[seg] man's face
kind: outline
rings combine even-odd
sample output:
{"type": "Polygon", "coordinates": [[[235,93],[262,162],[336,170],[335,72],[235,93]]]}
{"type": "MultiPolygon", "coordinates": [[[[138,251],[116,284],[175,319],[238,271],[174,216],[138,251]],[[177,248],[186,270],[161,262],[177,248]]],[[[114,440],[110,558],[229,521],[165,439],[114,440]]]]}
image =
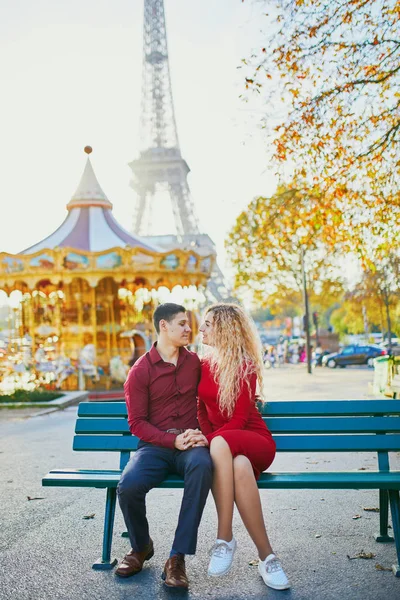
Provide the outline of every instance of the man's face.
{"type": "Polygon", "coordinates": [[[185,346],[189,343],[191,330],[187,314],[183,312],[180,312],[169,322],[165,320],[160,320],[160,331],[170,343],[177,347],[185,346]]]}

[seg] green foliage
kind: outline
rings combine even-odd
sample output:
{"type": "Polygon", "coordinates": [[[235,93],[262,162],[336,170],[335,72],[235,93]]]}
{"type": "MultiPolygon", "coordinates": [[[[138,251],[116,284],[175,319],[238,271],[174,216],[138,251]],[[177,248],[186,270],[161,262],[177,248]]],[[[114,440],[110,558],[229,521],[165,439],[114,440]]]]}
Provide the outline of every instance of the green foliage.
{"type": "Polygon", "coordinates": [[[29,402],[45,403],[55,399],[60,398],[63,394],[59,392],[54,392],[42,389],[36,389],[32,391],[28,391],[20,389],[16,389],[13,394],[5,395],[0,395],[0,403],[15,403],[24,402],[31,403],[29,402]]]}

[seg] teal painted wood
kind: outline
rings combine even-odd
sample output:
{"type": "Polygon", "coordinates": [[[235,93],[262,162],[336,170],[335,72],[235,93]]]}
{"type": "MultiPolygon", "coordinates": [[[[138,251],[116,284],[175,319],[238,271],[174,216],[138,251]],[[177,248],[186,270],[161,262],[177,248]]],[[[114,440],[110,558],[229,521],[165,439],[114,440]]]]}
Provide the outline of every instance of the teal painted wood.
{"type": "Polygon", "coordinates": [[[114,452],[119,451],[132,451],[136,450],[139,439],[135,436],[98,435],[94,436],[90,435],[75,435],[73,442],[73,450],[78,451],[110,451],[114,452]]]}
{"type": "Polygon", "coordinates": [[[78,434],[120,434],[130,434],[127,418],[78,418],[76,422],[75,431],[78,434]]]}
{"type": "MultiPolygon", "coordinates": [[[[271,417],[263,417],[271,433],[369,433],[393,433],[400,432],[400,420],[397,416],[389,417],[271,417]]],[[[129,427],[126,418],[85,418],[77,418],[75,433],[80,434],[130,434],[129,427]]]]}
{"type": "MultiPolygon", "coordinates": [[[[400,471],[385,472],[372,471],[370,472],[345,472],[339,473],[335,472],[303,473],[263,473],[258,481],[258,487],[262,489],[395,489],[400,490],[400,471]]],[[[108,473],[104,471],[76,470],[78,471],[68,470],[64,471],[50,472],[42,481],[43,486],[90,487],[104,488],[117,486],[120,476],[120,472],[108,473]]],[[[182,488],[184,483],[182,478],[176,475],[171,475],[158,487],[167,488],[182,488]]]]}
{"type": "Polygon", "coordinates": [[[279,435],[274,437],[277,447],[277,451],[286,452],[296,451],[297,452],[322,452],[326,451],[335,452],[346,452],[357,451],[361,452],[392,451],[396,451],[400,450],[400,435],[396,434],[376,434],[362,434],[358,435],[307,435],[301,436],[279,435]]]}
{"type": "Polygon", "coordinates": [[[118,402],[81,402],[78,406],[78,416],[95,417],[106,417],[110,416],[117,417],[127,417],[127,410],[125,402],[118,402]]]}
{"type": "Polygon", "coordinates": [[[270,416],[290,416],[294,415],[303,416],[315,416],[319,415],[330,416],[347,416],[387,415],[400,415],[400,403],[396,400],[320,400],[315,401],[293,401],[269,402],[262,407],[262,414],[270,416]]]}
{"type": "Polygon", "coordinates": [[[259,488],[264,489],[395,489],[400,490],[400,471],[382,472],[377,471],[375,472],[345,472],[339,473],[335,472],[303,473],[268,473],[262,474],[258,483],[259,488]]]}
{"type": "Polygon", "coordinates": [[[263,417],[264,422],[272,433],[357,433],[400,433],[400,420],[398,416],[391,416],[343,417],[328,417],[263,417]]]}
{"type": "MultiPolygon", "coordinates": [[[[262,413],[266,416],[290,416],[294,415],[303,416],[343,416],[394,415],[400,415],[400,403],[396,400],[364,400],[335,400],[295,401],[269,402],[262,407],[262,413]]],[[[95,417],[126,417],[127,413],[125,402],[83,402],[79,404],[78,411],[78,416],[95,417]]]]}
{"type": "MultiPolygon", "coordinates": [[[[278,451],[285,452],[293,452],[328,451],[333,452],[356,451],[400,451],[400,435],[396,434],[369,434],[361,434],[359,435],[278,435],[274,436],[278,451]]],[[[76,435],[72,446],[75,451],[133,451],[137,449],[138,439],[134,436],[94,435],[76,435]]]]}

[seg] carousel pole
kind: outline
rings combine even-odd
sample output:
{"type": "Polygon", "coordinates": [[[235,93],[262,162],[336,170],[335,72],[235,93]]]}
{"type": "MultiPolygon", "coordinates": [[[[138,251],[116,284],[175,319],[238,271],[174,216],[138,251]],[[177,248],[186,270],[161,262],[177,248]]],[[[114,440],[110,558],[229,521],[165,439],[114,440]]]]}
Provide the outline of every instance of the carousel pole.
{"type": "Polygon", "coordinates": [[[114,299],[115,298],[111,297],[110,306],[111,328],[112,326],[112,340],[113,346],[112,351],[114,356],[115,355],[117,351],[117,342],[116,337],[115,322],[114,303],[114,299]]]}
{"type": "Polygon", "coordinates": [[[97,366],[97,323],[96,300],[96,287],[91,287],[91,314],[92,336],[92,342],[94,346],[95,350],[95,366],[97,366]]]}
{"type": "Polygon", "coordinates": [[[83,315],[82,300],[82,296],[80,292],[75,294],[76,301],[77,301],[78,317],[79,337],[79,341],[80,349],[81,351],[84,345],[83,324],[83,315]]]}
{"type": "Polygon", "coordinates": [[[113,355],[116,353],[117,347],[116,335],[115,324],[114,299],[111,281],[107,278],[107,287],[108,297],[110,309],[110,319],[111,323],[112,341],[113,347],[112,349],[113,355]]]}
{"type": "Polygon", "coordinates": [[[108,378],[106,382],[106,390],[110,389],[111,379],[110,365],[111,355],[111,347],[110,324],[110,305],[109,298],[106,296],[105,304],[107,312],[106,333],[107,355],[107,364],[109,369],[109,373],[108,378]]]}
{"type": "Polygon", "coordinates": [[[30,299],[28,303],[28,313],[29,331],[31,338],[32,353],[32,357],[34,356],[35,348],[35,327],[34,310],[33,301],[34,303],[33,294],[33,289],[30,295],[30,299]]]}
{"type": "Polygon", "coordinates": [[[108,363],[110,362],[111,356],[111,346],[110,325],[110,304],[108,298],[107,298],[105,302],[107,311],[107,324],[106,329],[107,337],[106,335],[107,349],[107,355],[108,363]]]}
{"type": "Polygon", "coordinates": [[[56,291],[55,302],[55,313],[56,327],[58,339],[57,344],[57,351],[58,357],[60,356],[61,352],[61,338],[62,334],[61,319],[61,304],[60,306],[61,299],[58,294],[58,290],[56,291]]]}

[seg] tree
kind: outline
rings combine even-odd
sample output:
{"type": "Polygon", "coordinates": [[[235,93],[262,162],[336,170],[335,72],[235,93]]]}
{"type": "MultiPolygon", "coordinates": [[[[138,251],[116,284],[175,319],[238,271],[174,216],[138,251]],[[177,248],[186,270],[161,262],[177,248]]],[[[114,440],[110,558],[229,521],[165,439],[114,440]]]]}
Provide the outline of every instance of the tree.
{"type": "Polygon", "coordinates": [[[369,287],[374,294],[380,301],[383,305],[385,309],[387,335],[389,350],[391,347],[392,331],[393,321],[391,315],[392,310],[398,304],[400,296],[400,256],[390,254],[383,257],[383,259],[373,266],[372,270],[365,273],[364,281],[369,283],[369,287]]]}
{"type": "Polygon", "coordinates": [[[255,298],[262,302],[268,294],[279,288],[283,289],[303,291],[303,282],[301,264],[303,255],[305,265],[308,287],[317,293],[324,281],[334,282],[340,280],[340,274],[334,262],[334,258],[340,247],[338,236],[343,217],[340,211],[327,210],[322,197],[316,193],[301,193],[294,189],[280,188],[274,196],[268,198],[262,197],[255,198],[239,216],[226,242],[227,252],[235,271],[235,286],[238,290],[251,288],[255,298]]]}
{"type": "Polygon", "coordinates": [[[305,178],[309,184],[316,181],[325,192],[329,188],[336,200],[346,199],[346,206],[352,205],[358,213],[369,209],[380,210],[381,221],[385,221],[388,215],[387,208],[399,208],[398,180],[400,169],[400,3],[396,0],[278,0],[273,2],[264,1],[267,6],[276,5],[276,14],[269,16],[268,29],[263,46],[250,62],[252,70],[246,78],[246,87],[258,91],[266,89],[268,101],[266,127],[274,137],[276,163],[295,162],[295,176],[305,178]],[[274,104],[282,107],[282,99],[288,107],[287,115],[277,118],[274,104]]]}
{"type": "Polygon", "coordinates": [[[399,323],[396,319],[400,306],[399,288],[394,275],[398,266],[395,261],[390,267],[365,271],[361,279],[353,290],[347,292],[341,305],[331,314],[331,322],[337,332],[342,335],[349,333],[363,333],[367,334],[373,331],[387,332],[389,343],[392,335],[392,328],[398,335],[400,334],[399,323]]]}

